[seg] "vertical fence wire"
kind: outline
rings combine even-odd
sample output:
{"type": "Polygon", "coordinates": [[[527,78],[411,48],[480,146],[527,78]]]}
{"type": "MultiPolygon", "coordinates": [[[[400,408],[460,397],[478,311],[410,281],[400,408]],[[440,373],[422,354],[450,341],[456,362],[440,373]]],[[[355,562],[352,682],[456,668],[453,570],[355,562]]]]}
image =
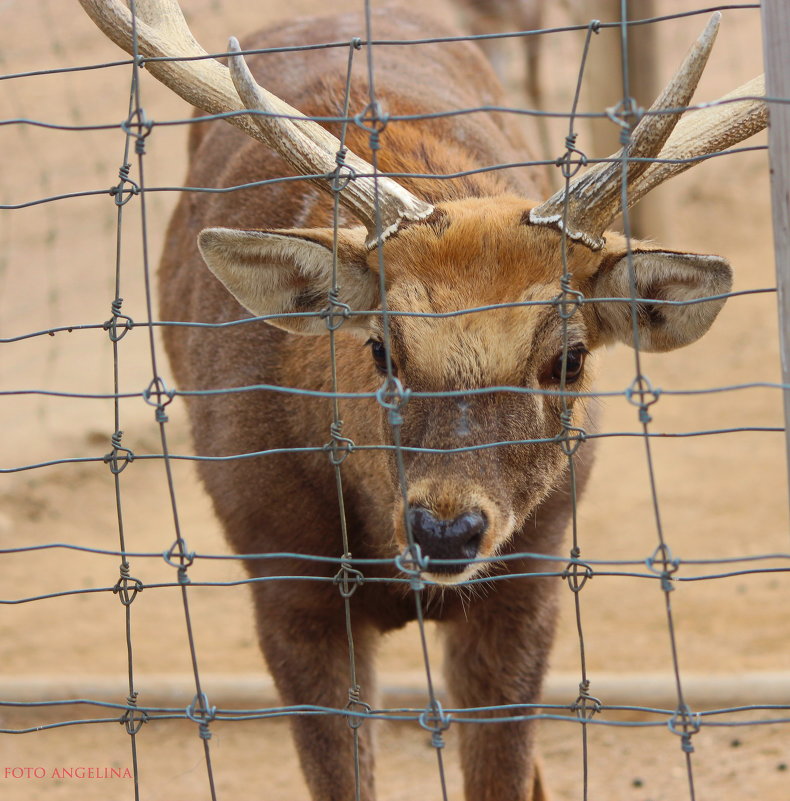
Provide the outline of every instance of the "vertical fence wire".
{"type": "MultiPolygon", "coordinates": [[[[354,52],[361,46],[359,40],[352,40],[349,49],[341,117],[345,118],[341,126],[340,147],[336,155],[337,167],[332,182],[333,201],[332,224],[332,272],[326,317],[329,339],[332,397],[332,422],[330,428],[329,456],[334,470],[337,493],[343,562],[336,577],[343,600],[348,649],[350,685],[348,695],[347,711],[371,712],[371,705],[362,700],[362,691],[369,692],[369,688],[362,688],[358,682],[351,610],[351,598],[363,579],[362,573],[351,565],[352,554],[350,548],[342,479],[342,463],[349,454],[351,443],[343,435],[343,422],[340,412],[337,360],[336,332],[348,317],[351,308],[339,302],[338,257],[340,195],[349,179],[345,166],[347,123],[349,113],[354,52]]],[[[356,801],[362,797],[359,730],[365,718],[349,716],[347,720],[353,735],[354,781],[356,801]]]]}
{"type": "Polygon", "coordinates": [[[145,400],[155,408],[155,419],[158,426],[173,523],[176,539],[165,556],[166,562],[176,569],[182,603],[189,650],[195,686],[195,696],[185,713],[196,724],[202,742],[211,799],[216,801],[216,790],[209,741],[211,737],[210,724],[216,713],[202,687],[190,606],[188,586],[190,582],[188,570],[194,559],[182,534],[166,426],[168,419],[166,407],[173,399],[159,372],[154,328],[153,295],[149,254],[148,220],[146,210],[144,159],[146,152],[146,139],[153,129],[142,104],[140,81],[141,64],[138,49],[137,18],[135,0],[131,0],[133,57],[132,80],[134,106],[127,125],[134,132],[140,194],[142,262],[152,378],[144,394],[145,400]]]}
{"type": "Polygon", "coordinates": [[[623,96],[621,118],[621,197],[622,223],[626,241],[626,252],[630,294],[630,309],[635,367],[635,376],[632,382],[633,393],[631,399],[639,409],[639,421],[642,427],[651,501],[659,544],[652,558],[651,569],[655,569],[655,562],[660,563],[661,587],[664,596],[667,625],[678,704],[676,713],[670,723],[670,730],[680,736],[685,758],[690,800],[695,801],[694,779],[691,755],[694,749],[690,739],[700,727],[685,700],[681,679],[677,641],[670,594],[674,589],[671,583],[671,575],[675,568],[664,534],[649,429],[651,416],[648,410],[656,399],[649,379],[644,375],[642,367],[638,301],[640,294],[637,288],[628,200],[628,180],[630,143],[635,124],[635,100],[631,97],[628,50],[628,13],[626,0],[621,0],[621,23],[620,27],[622,60],[623,96]]]}
{"type": "MultiPolygon", "coordinates": [[[[106,324],[107,332],[112,344],[113,370],[113,421],[112,450],[105,459],[113,475],[119,540],[119,549],[121,553],[120,575],[114,588],[124,609],[128,673],[128,693],[126,701],[130,709],[136,707],[138,694],[135,684],[131,605],[142,586],[141,582],[131,575],[131,565],[127,556],[127,546],[124,525],[121,479],[121,473],[133,458],[132,452],[122,446],[120,399],[120,342],[131,329],[132,319],[121,314],[122,306],[121,288],[122,284],[122,269],[124,208],[133,195],[127,191],[127,183],[131,164],[129,160],[132,134],[127,131],[124,141],[123,156],[114,201],[117,208],[116,227],[115,280],[114,299],[111,304],[111,317],[106,324]]],[[[137,735],[145,720],[145,714],[128,711],[125,715],[125,728],[130,737],[130,741],[135,801],[140,801],[140,778],[137,748],[137,735]]],[[[131,118],[135,101],[134,80],[134,75],[127,116],[131,118]]]]}
{"type": "Polygon", "coordinates": [[[572,289],[568,253],[568,224],[571,180],[585,164],[586,156],[576,148],[577,141],[576,118],[585,68],[593,34],[600,31],[600,20],[592,20],[589,24],[582,51],[579,70],[569,118],[565,155],[558,160],[565,187],[561,232],[561,255],[562,261],[561,292],[556,307],[562,322],[562,364],[559,388],[562,399],[562,413],[563,437],[561,446],[568,460],[571,512],[571,539],[570,561],[563,574],[573,595],[575,620],[579,643],[580,673],[579,694],[573,706],[580,722],[582,745],[582,801],[587,801],[589,777],[588,722],[600,708],[600,701],[590,693],[591,682],[588,675],[581,607],[581,591],[592,572],[582,561],[578,525],[578,497],[575,456],[586,434],[578,421],[574,424],[567,387],[569,348],[569,320],[580,310],[581,293],[572,289]]]}
{"type": "MultiPolygon", "coordinates": [[[[378,163],[381,134],[387,122],[375,92],[374,47],[369,43],[367,50],[369,104],[361,116],[369,131],[369,144],[372,156],[371,163],[373,168],[376,248],[378,266],[382,329],[386,361],[386,381],[377,395],[378,402],[386,412],[393,439],[398,485],[402,503],[404,529],[408,545],[405,552],[399,559],[398,567],[409,576],[410,587],[413,593],[420,646],[424,666],[428,699],[428,707],[420,718],[421,725],[432,730],[431,743],[435,750],[442,800],[447,801],[447,785],[443,758],[444,738],[443,733],[449,723],[437,698],[426,634],[423,601],[424,582],[422,574],[426,567],[413,533],[409,513],[408,489],[401,437],[404,410],[409,398],[408,390],[404,388],[394,371],[391,344],[390,314],[388,309],[379,188],[379,172],[378,163]]],[[[364,0],[366,38],[368,43],[374,42],[371,13],[371,0],[364,0]]]]}

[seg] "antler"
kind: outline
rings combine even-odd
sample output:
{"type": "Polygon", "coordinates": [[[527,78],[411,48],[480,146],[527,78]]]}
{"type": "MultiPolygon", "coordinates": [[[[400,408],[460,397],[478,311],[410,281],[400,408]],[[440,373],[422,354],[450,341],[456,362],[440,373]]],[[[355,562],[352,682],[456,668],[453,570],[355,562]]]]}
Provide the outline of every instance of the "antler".
{"type": "Polygon", "coordinates": [[[765,96],[765,75],[760,75],[716,101],[708,107],[694,111],[680,121],[665,146],[658,155],[659,162],[652,163],[633,184],[629,185],[628,198],[629,207],[658,185],[695,165],[700,158],[722,151],[735,145],[764,129],[768,123],[768,105],[761,98],[765,96]]]}
{"type": "MultiPolygon", "coordinates": [[[[330,180],[337,168],[336,155],[341,147],[340,141],[325,129],[256,83],[241,55],[231,56],[229,69],[210,57],[193,37],[176,0],[135,0],[136,21],[121,0],[80,0],[82,7],[105,35],[130,54],[134,53],[134,31],[139,55],[145,58],[194,59],[200,60],[146,61],[148,71],[185,100],[209,114],[220,114],[250,109],[274,116],[235,116],[226,119],[272,149],[300,173],[305,175],[324,191],[330,191],[330,180]]],[[[385,238],[396,230],[403,220],[417,221],[429,216],[434,209],[390,178],[357,177],[374,173],[372,165],[348,151],[343,159],[354,177],[339,195],[340,201],[367,227],[369,244],[375,244],[377,227],[376,196],[378,200],[381,238],[385,238]]],[[[230,51],[239,52],[238,41],[231,39],[230,51]]]]}
{"type": "MultiPolygon", "coordinates": [[[[740,103],[715,105],[689,116],[679,123],[683,107],[688,106],[706,63],[718,30],[721,14],[716,12],[667,87],[649,110],[653,113],[668,109],[679,109],[674,113],[644,115],[633,131],[630,144],[625,152],[629,159],[645,159],[629,163],[627,199],[629,208],[654,187],[696,163],[694,160],[734,145],[764,128],[767,123],[767,108],[763,100],[745,100],[740,103]],[[691,159],[680,164],[652,163],[647,159],[691,159]]],[[[621,150],[571,182],[568,188],[568,216],[565,224],[567,235],[596,251],[604,245],[603,233],[621,210],[621,150]]],[[[562,228],[566,191],[562,190],[530,211],[530,221],[534,224],[562,228]]],[[[763,78],[757,78],[722,99],[764,94],[763,78]]]]}

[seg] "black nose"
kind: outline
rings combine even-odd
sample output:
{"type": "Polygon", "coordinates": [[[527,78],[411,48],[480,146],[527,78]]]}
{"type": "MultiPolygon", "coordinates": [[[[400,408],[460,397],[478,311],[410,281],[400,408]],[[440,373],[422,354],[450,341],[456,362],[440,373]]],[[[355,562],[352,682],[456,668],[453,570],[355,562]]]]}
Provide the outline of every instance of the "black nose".
{"type": "Polygon", "coordinates": [[[457,560],[460,564],[431,565],[430,570],[435,573],[459,573],[465,568],[464,562],[474,559],[478,552],[481,539],[489,523],[482,511],[474,510],[465,513],[452,520],[437,519],[430,511],[422,507],[415,506],[408,509],[408,516],[412,533],[423,554],[433,559],[457,560]]]}

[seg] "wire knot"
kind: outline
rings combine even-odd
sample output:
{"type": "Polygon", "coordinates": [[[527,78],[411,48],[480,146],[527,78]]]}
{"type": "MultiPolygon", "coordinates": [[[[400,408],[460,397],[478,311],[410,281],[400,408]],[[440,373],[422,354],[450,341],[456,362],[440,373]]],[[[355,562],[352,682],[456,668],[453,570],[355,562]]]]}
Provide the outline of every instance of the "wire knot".
{"type": "Polygon", "coordinates": [[[392,426],[400,426],[403,422],[403,411],[407,404],[410,398],[411,390],[404,388],[399,379],[395,376],[387,376],[382,385],[375,394],[377,402],[387,411],[389,421],[392,426]]]}
{"type": "Polygon", "coordinates": [[[370,103],[359,113],[353,117],[354,123],[369,134],[369,145],[372,151],[377,151],[380,147],[380,136],[386,128],[389,121],[389,114],[384,111],[379,101],[375,100],[370,103]]]}
{"type": "Polygon", "coordinates": [[[601,700],[593,696],[589,692],[590,683],[587,678],[579,684],[579,694],[575,702],[571,705],[570,709],[575,712],[580,720],[587,721],[591,720],[597,713],[601,711],[602,705],[601,700]]]}
{"type": "Polygon", "coordinates": [[[555,160],[554,164],[561,169],[561,174],[565,179],[569,179],[573,177],[584,167],[588,164],[588,158],[583,151],[575,147],[577,136],[576,132],[567,136],[565,142],[566,148],[566,152],[555,160]]]}
{"type": "Polygon", "coordinates": [[[156,408],[156,421],[161,424],[168,422],[168,418],[163,409],[173,400],[175,395],[174,391],[168,389],[163,379],[159,376],[155,376],[143,392],[142,395],[145,402],[156,408]]]}
{"type": "Polygon", "coordinates": [[[345,146],[341,146],[341,148],[336,152],[335,157],[336,167],[332,174],[332,179],[330,187],[333,192],[338,193],[345,189],[349,183],[357,178],[357,174],[355,170],[344,161],[349,150],[345,146]]]}
{"type": "Polygon", "coordinates": [[[574,555],[572,551],[572,561],[569,562],[562,574],[563,580],[567,580],[569,588],[575,593],[579,593],[588,580],[592,579],[594,575],[593,569],[589,564],[579,561],[579,556],[578,552],[574,555]]]}
{"type": "Polygon", "coordinates": [[[216,716],[216,706],[209,706],[207,697],[205,692],[197,693],[192,702],[185,710],[186,717],[199,724],[199,733],[201,738],[208,741],[212,735],[209,726],[216,716]]]}
{"type": "Polygon", "coordinates": [[[122,206],[129,202],[133,195],[139,195],[141,190],[139,185],[128,176],[131,168],[131,163],[124,163],[119,169],[119,177],[120,181],[118,185],[113,187],[109,190],[109,194],[114,197],[116,205],[122,206]],[[128,184],[129,188],[124,187],[128,184]],[[128,195],[124,198],[124,194],[128,195]]]}
{"type": "Polygon", "coordinates": [[[424,729],[431,732],[431,743],[434,748],[439,749],[444,748],[445,744],[444,740],[443,733],[449,729],[453,717],[449,713],[445,713],[440,702],[436,699],[432,699],[428,708],[421,713],[418,720],[420,726],[424,729]]]}
{"type": "Polygon", "coordinates": [[[103,323],[103,329],[108,331],[109,339],[113,342],[119,342],[134,326],[134,322],[131,317],[121,314],[121,309],[124,298],[116,297],[111,303],[111,318],[103,323]],[[118,334],[119,323],[119,319],[124,321],[121,325],[122,330],[118,334]]]}
{"type": "Polygon", "coordinates": [[[693,735],[699,732],[701,725],[701,716],[697,713],[692,713],[687,704],[683,703],[678,708],[672,717],[668,722],[668,727],[671,732],[681,737],[681,747],[684,752],[689,754],[694,752],[694,746],[691,739],[693,735]]]}
{"type": "Polygon", "coordinates": [[[423,590],[425,585],[421,574],[428,569],[430,560],[428,556],[423,556],[419,544],[415,543],[406,547],[402,553],[395,557],[395,566],[409,578],[410,586],[414,592],[419,592],[423,590]]]}
{"type": "Polygon", "coordinates": [[[107,464],[114,475],[118,475],[134,460],[135,456],[132,450],[121,446],[121,440],[123,432],[119,430],[113,433],[111,439],[111,443],[113,447],[112,451],[103,457],[103,461],[107,464]]]}
{"type": "Polygon", "coordinates": [[[639,419],[641,423],[646,425],[652,421],[652,417],[649,413],[649,407],[656,403],[660,399],[661,390],[654,390],[651,383],[648,378],[640,374],[635,377],[632,382],[626,390],[625,396],[629,403],[639,408],[639,419]]]}
{"type": "Polygon", "coordinates": [[[560,318],[564,320],[569,320],[576,313],[583,303],[585,299],[585,295],[580,291],[571,288],[572,277],[568,272],[562,276],[560,281],[561,287],[561,293],[554,298],[553,302],[557,307],[557,312],[560,318]]]}
{"type": "Polygon", "coordinates": [[[340,466],[350,454],[353,453],[356,447],[354,441],[347,437],[342,436],[343,420],[338,420],[330,425],[331,440],[323,446],[323,450],[329,454],[329,459],[333,466],[340,466]]]}
{"type": "Polygon", "coordinates": [[[127,702],[127,708],[119,720],[120,724],[125,726],[126,731],[130,735],[134,735],[138,733],[143,724],[149,721],[149,717],[148,713],[137,709],[137,698],[138,694],[136,691],[130,693],[126,700],[127,702]]]}
{"type": "Polygon", "coordinates": [[[188,568],[193,564],[195,557],[195,553],[186,550],[186,543],[183,538],[178,537],[168,550],[163,553],[163,558],[166,563],[171,566],[177,568],[178,574],[178,582],[183,585],[191,583],[187,573],[188,568]]]}
{"type": "Polygon", "coordinates": [[[606,116],[613,122],[621,128],[621,144],[627,148],[631,143],[630,133],[639,121],[644,115],[644,109],[640,107],[632,97],[622,99],[615,105],[605,109],[606,116]]]}
{"type": "Polygon", "coordinates": [[[349,714],[347,717],[347,723],[352,730],[359,729],[365,720],[365,716],[372,711],[371,706],[361,700],[361,689],[359,685],[355,685],[349,688],[348,697],[348,701],[345,707],[345,710],[352,713],[357,709],[362,710],[357,714],[349,714]]]}
{"type": "Polygon", "coordinates": [[[333,287],[328,294],[328,305],[320,313],[320,318],[324,319],[326,326],[329,331],[335,331],[339,329],[345,321],[351,314],[351,307],[347,303],[339,301],[339,287],[333,287]]]}
{"type": "Polygon", "coordinates": [[[129,564],[125,563],[126,567],[121,566],[121,575],[113,588],[113,594],[117,594],[122,604],[127,608],[136,598],[137,594],[143,591],[144,587],[142,581],[129,575],[129,564]]]}
{"type": "Polygon", "coordinates": [[[661,543],[645,561],[645,563],[648,569],[661,577],[661,586],[663,591],[670,592],[674,590],[672,575],[677,572],[680,566],[680,561],[674,557],[668,545],[661,543]]]}
{"type": "MultiPolygon", "coordinates": [[[[354,593],[364,582],[364,576],[362,572],[343,561],[338,572],[333,578],[333,583],[339,587],[339,592],[343,598],[350,598],[354,593]]],[[[351,555],[347,553],[343,555],[343,559],[350,559],[351,555]]]]}
{"type": "Polygon", "coordinates": [[[135,139],[135,151],[138,156],[145,155],[145,140],[152,130],[154,125],[153,121],[149,120],[146,115],[144,109],[138,107],[120,126],[127,136],[133,136],[135,139]]]}
{"type": "Polygon", "coordinates": [[[572,425],[572,410],[567,408],[560,413],[560,419],[563,430],[556,439],[559,443],[564,454],[568,457],[574,456],[580,446],[587,439],[587,433],[584,428],[572,425]]]}

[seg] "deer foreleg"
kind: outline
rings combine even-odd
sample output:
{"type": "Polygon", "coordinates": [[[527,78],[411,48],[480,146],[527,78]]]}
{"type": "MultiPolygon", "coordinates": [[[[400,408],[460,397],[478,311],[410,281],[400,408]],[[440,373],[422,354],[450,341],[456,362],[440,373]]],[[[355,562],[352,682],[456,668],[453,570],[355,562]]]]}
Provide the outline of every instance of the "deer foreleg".
{"type": "Polygon", "coordinates": [[[553,627],[553,610],[550,603],[538,610],[513,598],[493,603],[490,597],[476,600],[475,615],[448,623],[447,632],[445,673],[455,706],[462,708],[496,707],[495,709],[461,713],[466,718],[476,718],[480,721],[459,724],[466,801],[547,801],[545,786],[534,758],[534,721],[487,722],[487,718],[509,718],[528,717],[539,710],[517,705],[537,704],[553,627]]]}
{"type": "MultiPolygon", "coordinates": [[[[336,713],[297,714],[291,717],[292,730],[304,776],[314,801],[372,801],[375,797],[373,771],[374,760],[371,721],[353,715],[366,710],[351,688],[348,641],[341,600],[326,595],[319,587],[317,593],[300,586],[298,596],[270,590],[266,584],[256,585],[256,608],[261,646],[284,705],[307,705],[341,711],[336,713]]],[[[373,692],[372,657],[373,637],[370,630],[360,624],[354,631],[356,679],[366,698],[370,699],[373,692]]]]}

